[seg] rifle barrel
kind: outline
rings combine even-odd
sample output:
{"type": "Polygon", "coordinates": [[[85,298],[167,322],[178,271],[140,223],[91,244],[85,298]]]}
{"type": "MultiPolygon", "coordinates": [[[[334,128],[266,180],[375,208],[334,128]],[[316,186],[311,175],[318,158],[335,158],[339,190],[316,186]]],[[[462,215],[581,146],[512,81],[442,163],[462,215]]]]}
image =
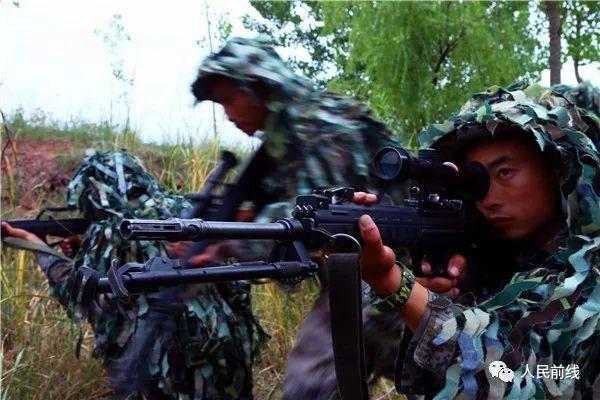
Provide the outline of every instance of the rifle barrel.
{"type": "Polygon", "coordinates": [[[198,241],[208,239],[263,239],[282,240],[298,238],[305,232],[301,223],[286,219],[271,223],[223,222],[207,221],[200,219],[187,219],[171,218],[166,220],[123,219],[119,227],[119,233],[125,240],[135,240],[198,241]]]}

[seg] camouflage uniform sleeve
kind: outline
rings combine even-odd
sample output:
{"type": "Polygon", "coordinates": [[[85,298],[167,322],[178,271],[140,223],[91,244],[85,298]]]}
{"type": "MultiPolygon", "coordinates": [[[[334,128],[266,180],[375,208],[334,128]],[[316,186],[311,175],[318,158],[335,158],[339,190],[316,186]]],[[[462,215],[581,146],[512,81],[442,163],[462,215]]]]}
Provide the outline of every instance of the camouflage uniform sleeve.
{"type": "Polygon", "coordinates": [[[69,280],[73,272],[73,264],[69,262],[52,255],[41,253],[37,253],[38,264],[46,276],[50,285],[53,296],[56,297],[61,304],[66,307],[69,303],[70,291],[68,290],[69,284],[69,280]]]}
{"type": "Polygon", "coordinates": [[[467,307],[441,297],[428,303],[428,312],[414,336],[404,359],[396,373],[396,385],[402,393],[421,393],[435,390],[438,398],[473,397],[487,392],[488,398],[499,399],[507,395],[527,398],[570,397],[577,393],[585,398],[598,388],[598,376],[592,361],[597,355],[600,344],[595,328],[600,318],[600,290],[598,275],[586,273],[597,269],[600,264],[597,253],[600,237],[583,244],[582,249],[569,258],[576,272],[565,279],[565,274],[543,268],[516,274],[502,290],[474,307],[467,307]],[[571,371],[577,370],[577,378],[566,379],[557,377],[536,375],[538,365],[570,367],[571,371]],[[504,362],[509,371],[500,370],[510,381],[491,374],[489,370],[491,362],[504,362]],[[436,375],[446,380],[435,379],[436,375]]]}
{"type": "Polygon", "coordinates": [[[409,341],[405,351],[399,351],[395,368],[395,378],[398,391],[405,394],[423,394],[432,395],[439,391],[443,383],[443,378],[449,365],[456,357],[456,340],[450,340],[440,346],[434,346],[432,342],[439,332],[443,323],[454,317],[448,301],[430,292],[429,302],[422,320],[412,336],[405,331],[405,335],[409,341]]]}

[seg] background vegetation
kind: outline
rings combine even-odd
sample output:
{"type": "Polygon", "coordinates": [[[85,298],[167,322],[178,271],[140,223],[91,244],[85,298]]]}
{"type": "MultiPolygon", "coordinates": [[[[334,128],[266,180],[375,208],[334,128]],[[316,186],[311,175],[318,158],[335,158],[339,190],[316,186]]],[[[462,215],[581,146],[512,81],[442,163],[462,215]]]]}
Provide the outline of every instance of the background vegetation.
{"type": "MultiPolygon", "coordinates": [[[[470,94],[483,91],[491,85],[508,85],[520,79],[538,83],[542,70],[550,68],[559,72],[552,83],[560,83],[561,65],[568,62],[577,67],[599,60],[600,48],[598,24],[600,20],[600,2],[558,1],[501,2],[495,1],[462,2],[456,1],[394,2],[360,1],[348,2],[318,2],[295,0],[285,2],[251,1],[264,19],[246,18],[246,26],[266,34],[283,47],[302,50],[293,52],[289,60],[294,66],[324,86],[359,98],[368,104],[377,116],[388,124],[408,143],[415,144],[417,133],[429,123],[439,121],[460,108],[470,94]],[[549,15],[557,24],[558,31],[549,31],[549,15]],[[551,39],[564,42],[563,47],[551,48],[551,39]]],[[[579,81],[586,79],[576,74],[579,81]]]]}
{"type": "MultiPolygon", "coordinates": [[[[245,18],[246,27],[271,35],[276,44],[291,49],[289,61],[301,73],[311,78],[319,85],[356,97],[370,106],[378,118],[388,123],[406,144],[414,146],[417,132],[427,124],[446,117],[465,102],[469,94],[480,91],[493,84],[507,85],[522,78],[537,82],[542,70],[551,67],[554,82],[560,81],[560,65],[571,61],[581,82],[578,67],[599,59],[598,27],[600,2],[546,2],[542,1],[522,2],[314,2],[294,0],[287,2],[252,2],[262,19],[245,18]]],[[[198,190],[216,161],[219,149],[218,139],[193,144],[153,145],[142,143],[126,117],[117,129],[111,116],[106,116],[109,122],[92,124],[79,121],[57,122],[40,113],[28,119],[17,111],[2,128],[2,218],[34,216],[42,205],[61,205],[64,200],[65,185],[80,162],[87,147],[102,149],[126,148],[140,156],[152,172],[167,189],[186,192],[198,190]]],[[[2,355],[0,359],[2,399],[95,399],[107,394],[100,364],[92,357],[93,336],[88,327],[75,325],[48,294],[48,286],[30,253],[3,248],[0,289],[2,355]]],[[[285,293],[268,284],[254,287],[254,308],[261,322],[272,338],[255,370],[255,396],[260,399],[279,398],[286,355],[292,347],[299,321],[308,310],[319,290],[314,283],[307,282],[300,292],[285,293]]],[[[107,32],[97,31],[114,58],[113,73],[123,93],[121,100],[128,110],[132,77],[124,75],[117,44],[130,39],[116,15],[107,32]]],[[[392,398],[393,388],[390,382],[381,382],[373,398],[392,398]]],[[[215,39],[225,40],[231,33],[231,24],[220,18],[215,39]]]]}

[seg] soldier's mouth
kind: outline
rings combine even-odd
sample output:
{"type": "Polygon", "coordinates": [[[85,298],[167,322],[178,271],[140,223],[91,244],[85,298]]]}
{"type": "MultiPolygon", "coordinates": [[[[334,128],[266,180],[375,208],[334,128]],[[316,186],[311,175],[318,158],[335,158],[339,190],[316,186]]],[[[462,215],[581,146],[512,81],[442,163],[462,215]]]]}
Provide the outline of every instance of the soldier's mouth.
{"type": "Polygon", "coordinates": [[[499,229],[505,228],[510,225],[512,224],[513,218],[505,217],[492,217],[488,219],[488,221],[494,228],[499,229]]]}

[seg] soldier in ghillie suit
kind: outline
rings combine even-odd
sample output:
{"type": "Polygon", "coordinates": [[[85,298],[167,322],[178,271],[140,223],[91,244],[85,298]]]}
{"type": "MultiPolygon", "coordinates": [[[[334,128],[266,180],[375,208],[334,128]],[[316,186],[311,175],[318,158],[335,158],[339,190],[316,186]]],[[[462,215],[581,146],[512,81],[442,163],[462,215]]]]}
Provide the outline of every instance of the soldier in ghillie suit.
{"type": "MultiPolygon", "coordinates": [[[[258,345],[266,337],[251,313],[249,284],[244,282],[188,285],[134,297],[130,302],[123,302],[111,295],[102,295],[85,310],[72,296],[75,272],[82,266],[94,269],[105,275],[113,258],[124,262],[146,262],[150,257],[166,256],[164,244],[160,242],[122,240],[116,233],[119,222],[124,218],[166,218],[179,216],[190,204],[181,196],[164,192],[156,181],[144,168],[139,159],[125,151],[99,152],[91,150],[68,186],[68,204],[78,209],[92,224],[86,232],[73,262],[38,252],[38,261],[49,280],[52,292],[71,314],[88,318],[93,327],[95,336],[95,355],[103,360],[108,373],[108,383],[115,399],[252,399],[252,364],[258,345]]],[[[33,241],[41,241],[28,232],[4,226],[10,235],[33,241]]]]}
{"type": "Polygon", "coordinates": [[[360,226],[365,243],[361,260],[363,277],[371,287],[370,295],[374,308],[403,320],[413,335],[406,331],[407,350],[398,356],[395,387],[404,394],[424,394],[437,399],[462,398],[569,398],[588,399],[600,397],[600,334],[598,330],[600,315],[600,160],[598,152],[600,121],[593,110],[576,107],[590,103],[575,96],[582,88],[568,89],[562,87],[545,94],[536,102],[527,98],[518,85],[506,89],[495,87],[474,96],[470,102],[445,123],[432,125],[421,134],[422,145],[439,149],[458,165],[471,161],[481,162],[490,174],[490,187],[484,199],[474,204],[494,241],[476,265],[469,265],[468,274],[478,276],[478,284],[489,289],[489,293],[477,292],[454,300],[433,294],[414,280],[408,266],[395,264],[394,254],[382,244],[377,228],[368,216],[361,217],[360,226]]]}
{"type": "MultiPolygon", "coordinates": [[[[260,37],[252,39],[235,38],[228,41],[221,50],[205,59],[200,67],[198,77],[191,87],[197,101],[211,100],[222,105],[229,119],[240,129],[251,136],[259,131],[263,133],[263,148],[277,167],[267,171],[262,186],[255,189],[272,200],[256,217],[256,221],[268,221],[289,216],[296,196],[310,194],[315,188],[341,186],[352,187],[358,190],[375,190],[369,179],[369,166],[376,151],[381,147],[393,143],[385,126],[373,118],[367,108],[349,99],[327,91],[318,90],[311,82],[293,72],[272,48],[268,40],[260,37]]],[[[333,396],[337,386],[333,357],[328,298],[324,290],[304,322],[286,367],[283,395],[286,399],[328,399],[333,396]]],[[[383,336],[377,332],[384,328],[400,332],[403,325],[384,315],[369,314],[367,305],[365,328],[368,368],[375,378],[382,375],[392,376],[394,355],[399,345],[398,335],[383,336]]],[[[263,259],[268,256],[265,246],[240,245],[226,247],[237,250],[235,254],[226,254],[246,261],[263,259]]]]}

